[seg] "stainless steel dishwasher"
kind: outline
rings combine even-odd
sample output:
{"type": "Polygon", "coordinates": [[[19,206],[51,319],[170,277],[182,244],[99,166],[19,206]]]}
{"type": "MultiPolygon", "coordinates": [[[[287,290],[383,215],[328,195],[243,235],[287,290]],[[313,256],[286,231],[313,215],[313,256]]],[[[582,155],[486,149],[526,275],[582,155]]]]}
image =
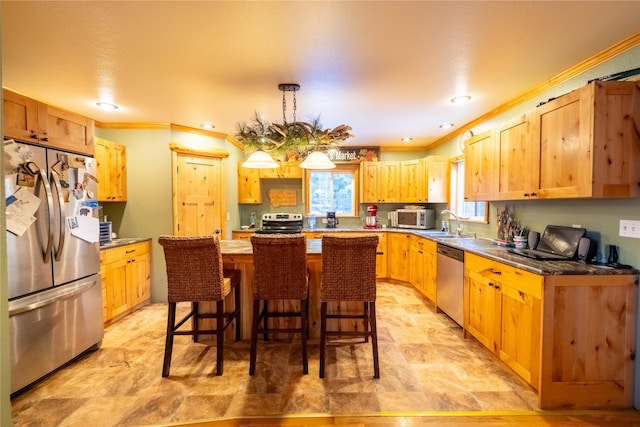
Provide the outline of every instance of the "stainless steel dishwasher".
{"type": "Polygon", "coordinates": [[[437,247],[436,295],[436,304],[438,309],[444,312],[452,319],[461,326],[463,325],[463,297],[464,275],[464,251],[438,242],[437,247]]]}

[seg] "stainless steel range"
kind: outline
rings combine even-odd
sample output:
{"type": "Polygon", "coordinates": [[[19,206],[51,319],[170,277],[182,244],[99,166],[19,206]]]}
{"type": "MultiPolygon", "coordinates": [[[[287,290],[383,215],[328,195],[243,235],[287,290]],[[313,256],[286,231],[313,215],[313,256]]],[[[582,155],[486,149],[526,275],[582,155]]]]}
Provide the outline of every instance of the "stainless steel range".
{"type": "Polygon", "coordinates": [[[265,213],[262,217],[262,227],[254,232],[261,234],[293,234],[302,232],[303,226],[303,214],[287,213],[265,213]]]}

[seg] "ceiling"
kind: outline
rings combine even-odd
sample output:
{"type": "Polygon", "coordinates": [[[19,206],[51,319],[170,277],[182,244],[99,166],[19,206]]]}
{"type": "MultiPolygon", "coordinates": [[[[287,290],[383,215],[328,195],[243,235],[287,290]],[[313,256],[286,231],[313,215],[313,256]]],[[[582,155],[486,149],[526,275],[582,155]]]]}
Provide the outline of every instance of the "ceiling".
{"type": "MultiPolygon", "coordinates": [[[[254,1],[64,1],[1,1],[3,86],[105,123],[171,123],[195,128],[210,121],[217,132],[234,134],[238,122],[249,122],[256,112],[268,120],[282,122],[282,96],[278,83],[298,83],[302,88],[296,93],[297,119],[305,121],[319,116],[324,129],[349,124],[355,136],[348,144],[360,146],[398,146],[402,137],[413,137],[412,145],[424,147],[588,58],[640,31],[640,1],[494,1],[369,1],[254,1]],[[120,108],[109,112],[96,108],[98,99],[115,103],[120,108]],[[463,105],[450,103],[451,97],[464,94],[472,96],[472,101],[463,105]],[[453,129],[440,129],[442,123],[454,123],[453,129]]],[[[292,121],[292,99],[287,97],[287,121],[292,121]]]]}

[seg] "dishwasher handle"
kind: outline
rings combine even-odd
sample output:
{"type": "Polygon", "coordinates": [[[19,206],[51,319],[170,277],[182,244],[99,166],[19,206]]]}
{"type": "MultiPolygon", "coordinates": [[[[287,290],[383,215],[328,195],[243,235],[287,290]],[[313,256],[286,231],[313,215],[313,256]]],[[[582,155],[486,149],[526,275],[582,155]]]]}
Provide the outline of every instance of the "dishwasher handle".
{"type": "Polygon", "coordinates": [[[438,243],[437,246],[437,253],[448,257],[456,260],[460,262],[464,262],[464,251],[462,250],[438,243]]]}

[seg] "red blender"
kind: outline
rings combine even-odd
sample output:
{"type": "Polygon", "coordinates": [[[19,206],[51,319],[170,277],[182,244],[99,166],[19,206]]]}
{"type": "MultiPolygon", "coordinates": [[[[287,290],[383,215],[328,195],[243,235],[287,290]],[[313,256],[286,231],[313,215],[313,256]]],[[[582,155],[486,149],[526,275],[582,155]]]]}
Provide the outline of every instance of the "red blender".
{"type": "Polygon", "coordinates": [[[369,205],[367,208],[367,215],[365,218],[365,229],[374,229],[378,228],[378,224],[377,213],[378,207],[375,205],[369,205]]]}

